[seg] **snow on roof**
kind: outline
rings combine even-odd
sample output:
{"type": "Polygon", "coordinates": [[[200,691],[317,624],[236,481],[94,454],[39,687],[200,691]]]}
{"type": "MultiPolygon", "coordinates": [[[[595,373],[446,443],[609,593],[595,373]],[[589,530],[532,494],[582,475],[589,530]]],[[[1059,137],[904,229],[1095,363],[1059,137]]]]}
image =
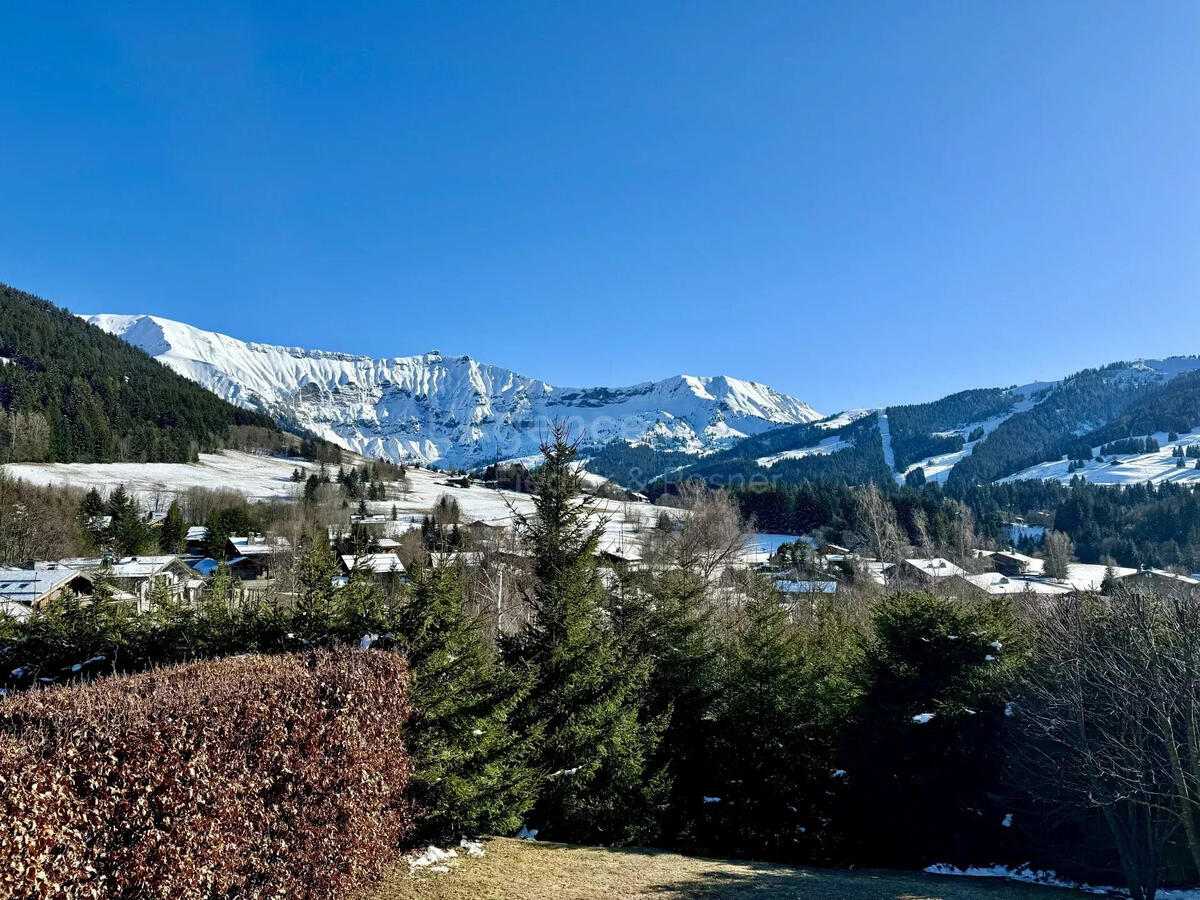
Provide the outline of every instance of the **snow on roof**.
{"type": "Polygon", "coordinates": [[[189,542],[196,541],[203,541],[207,538],[208,530],[206,526],[190,526],[187,530],[185,539],[189,542]]]}
{"type": "Polygon", "coordinates": [[[78,570],[64,566],[41,564],[34,568],[0,568],[0,600],[31,604],[47,594],[53,592],[81,574],[78,570]]]}
{"type": "Polygon", "coordinates": [[[934,558],[922,558],[904,559],[905,563],[932,578],[936,578],[952,576],[962,576],[966,574],[964,570],[950,561],[940,557],[934,558]]]}
{"type": "Polygon", "coordinates": [[[401,573],[405,571],[399,557],[394,553],[375,553],[356,556],[347,554],[341,556],[341,561],[347,570],[353,570],[357,565],[368,569],[377,574],[401,573]]]}
{"type": "Polygon", "coordinates": [[[401,547],[400,542],[388,537],[382,537],[375,540],[376,546],[382,550],[391,550],[401,547]]]}
{"type": "Polygon", "coordinates": [[[242,556],[259,556],[277,552],[290,552],[291,544],[285,537],[277,536],[249,535],[251,536],[229,536],[229,542],[242,556]]]}
{"type": "Polygon", "coordinates": [[[80,572],[94,572],[102,569],[113,578],[122,579],[131,578],[135,579],[150,577],[159,573],[173,562],[177,561],[177,557],[170,555],[158,555],[156,556],[134,556],[111,560],[111,565],[106,565],[106,559],[102,557],[72,558],[61,560],[62,565],[80,572]]]}
{"type": "Polygon", "coordinates": [[[1200,578],[1193,576],[1186,576],[1160,569],[1150,568],[1138,570],[1129,575],[1120,575],[1117,577],[1122,579],[1141,576],[1152,576],[1175,581],[1182,585],[1186,585],[1191,586],[1200,585],[1200,578]]]}
{"type": "Polygon", "coordinates": [[[966,575],[965,580],[989,594],[996,595],[1006,595],[1030,592],[1040,594],[1060,594],[1069,593],[1071,588],[1066,585],[1027,577],[1009,577],[997,572],[987,572],[975,575],[966,575]]]}
{"type": "Polygon", "coordinates": [[[1005,557],[1013,560],[1024,566],[1025,574],[1035,575],[1039,575],[1043,574],[1045,561],[1039,558],[1033,557],[1011,550],[1004,550],[992,554],[993,558],[997,556],[1005,557]]]}

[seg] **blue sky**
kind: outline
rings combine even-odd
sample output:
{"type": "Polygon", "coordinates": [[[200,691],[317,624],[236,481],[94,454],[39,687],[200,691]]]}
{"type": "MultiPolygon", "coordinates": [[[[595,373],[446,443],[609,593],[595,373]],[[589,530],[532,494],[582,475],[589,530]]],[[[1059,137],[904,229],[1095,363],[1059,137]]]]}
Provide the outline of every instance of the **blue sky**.
{"type": "Polygon", "coordinates": [[[1107,2],[787,3],[757,2],[216,3],[0,4],[0,279],[84,312],[151,312],[254,340],[393,356],[437,349],[494,362],[562,384],[620,384],[684,373],[725,373],[768,383],[829,411],[848,406],[929,399],[964,387],[1029,381],[1120,358],[1200,351],[1200,4],[1107,2]]]}

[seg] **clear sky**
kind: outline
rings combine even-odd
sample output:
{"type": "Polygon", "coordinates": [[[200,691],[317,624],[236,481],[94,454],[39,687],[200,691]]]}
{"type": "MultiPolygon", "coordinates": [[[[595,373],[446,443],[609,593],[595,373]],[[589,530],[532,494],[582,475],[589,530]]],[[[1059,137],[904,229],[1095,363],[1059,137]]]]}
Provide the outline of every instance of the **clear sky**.
{"type": "Polygon", "coordinates": [[[83,312],[151,312],[248,339],[390,356],[440,348],[569,385],[622,384],[682,373],[724,373],[769,383],[823,409],[934,398],[959,388],[1043,379],[1114,359],[1200,351],[1200,2],[711,2],[147,3],[0,2],[0,279],[83,312]]]}

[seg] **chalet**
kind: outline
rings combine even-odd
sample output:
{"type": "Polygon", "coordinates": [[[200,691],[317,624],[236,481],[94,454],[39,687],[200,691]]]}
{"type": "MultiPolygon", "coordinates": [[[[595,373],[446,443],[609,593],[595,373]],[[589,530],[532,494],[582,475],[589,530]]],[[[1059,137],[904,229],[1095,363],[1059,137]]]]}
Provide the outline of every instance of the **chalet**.
{"type": "Polygon", "coordinates": [[[350,554],[342,555],[340,559],[343,575],[348,578],[356,569],[364,569],[371,573],[376,583],[385,587],[390,587],[399,582],[407,580],[404,567],[397,555],[393,553],[371,553],[356,556],[350,554]]]}
{"type": "Polygon", "coordinates": [[[996,571],[1006,576],[1015,577],[1030,575],[1041,575],[1044,567],[1044,560],[1022,554],[1015,551],[999,551],[990,555],[996,571]]]}
{"type": "Polygon", "coordinates": [[[507,530],[505,525],[492,524],[480,519],[471,522],[467,527],[473,538],[477,541],[499,540],[504,537],[507,530]]]}
{"type": "Polygon", "coordinates": [[[1144,567],[1129,574],[1117,576],[1119,586],[1141,592],[1160,594],[1176,593],[1182,590],[1195,591],[1200,585],[1200,579],[1149,567],[1144,567]]]}
{"type": "Polygon", "coordinates": [[[1011,576],[998,572],[987,572],[979,574],[963,576],[963,580],[977,590],[992,596],[1009,595],[1031,593],[1041,595],[1059,595],[1071,592],[1071,588],[1067,585],[1033,577],[1011,576]]]}
{"type": "Polygon", "coordinates": [[[204,526],[192,526],[187,529],[185,537],[185,543],[187,552],[192,555],[205,555],[205,547],[207,539],[208,529],[204,526]]]}
{"type": "Polygon", "coordinates": [[[27,618],[33,610],[42,608],[61,596],[70,593],[80,596],[90,596],[93,591],[93,581],[89,575],[53,562],[36,562],[24,567],[12,568],[8,567],[0,568],[0,616],[5,614],[18,618],[27,618]]]}
{"type": "Polygon", "coordinates": [[[360,515],[358,514],[352,514],[350,518],[351,529],[365,529],[370,532],[381,534],[386,530],[391,523],[390,517],[385,515],[375,514],[360,515]]]}
{"type": "Polygon", "coordinates": [[[912,580],[925,584],[932,584],[944,578],[955,577],[960,578],[966,574],[965,570],[950,561],[940,557],[933,558],[915,558],[902,560],[900,568],[900,574],[902,578],[912,580]]]}
{"type": "Polygon", "coordinates": [[[229,536],[226,546],[227,567],[240,578],[269,578],[281,557],[290,555],[292,549],[289,541],[285,537],[251,534],[246,536],[229,536]]]}
{"type": "Polygon", "coordinates": [[[102,577],[113,587],[115,600],[136,606],[137,612],[149,611],[151,590],[155,584],[165,583],[172,600],[179,602],[196,602],[203,586],[202,578],[174,555],[148,556],[75,558],[62,560],[61,565],[89,575],[94,580],[102,577]]]}

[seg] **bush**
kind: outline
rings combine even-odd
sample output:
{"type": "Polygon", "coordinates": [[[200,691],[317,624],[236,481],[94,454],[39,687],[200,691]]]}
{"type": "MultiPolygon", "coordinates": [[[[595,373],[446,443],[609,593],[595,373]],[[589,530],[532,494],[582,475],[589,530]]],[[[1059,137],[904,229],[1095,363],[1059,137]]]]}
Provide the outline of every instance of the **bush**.
{"type": "Polygon", "coordinates": [[[0,895],[22,900],[35,897],[80,898],[332,898],[377,875],[396,859],[397,844],[410,829],[412,812],[406,791],[412,768],[398,733],[409,714],[406,664],[398,654],[341,649],[275,657],[247,657],[191,664],[74,687],[19,695],[0,702],[0,874],[0,895]]]}

